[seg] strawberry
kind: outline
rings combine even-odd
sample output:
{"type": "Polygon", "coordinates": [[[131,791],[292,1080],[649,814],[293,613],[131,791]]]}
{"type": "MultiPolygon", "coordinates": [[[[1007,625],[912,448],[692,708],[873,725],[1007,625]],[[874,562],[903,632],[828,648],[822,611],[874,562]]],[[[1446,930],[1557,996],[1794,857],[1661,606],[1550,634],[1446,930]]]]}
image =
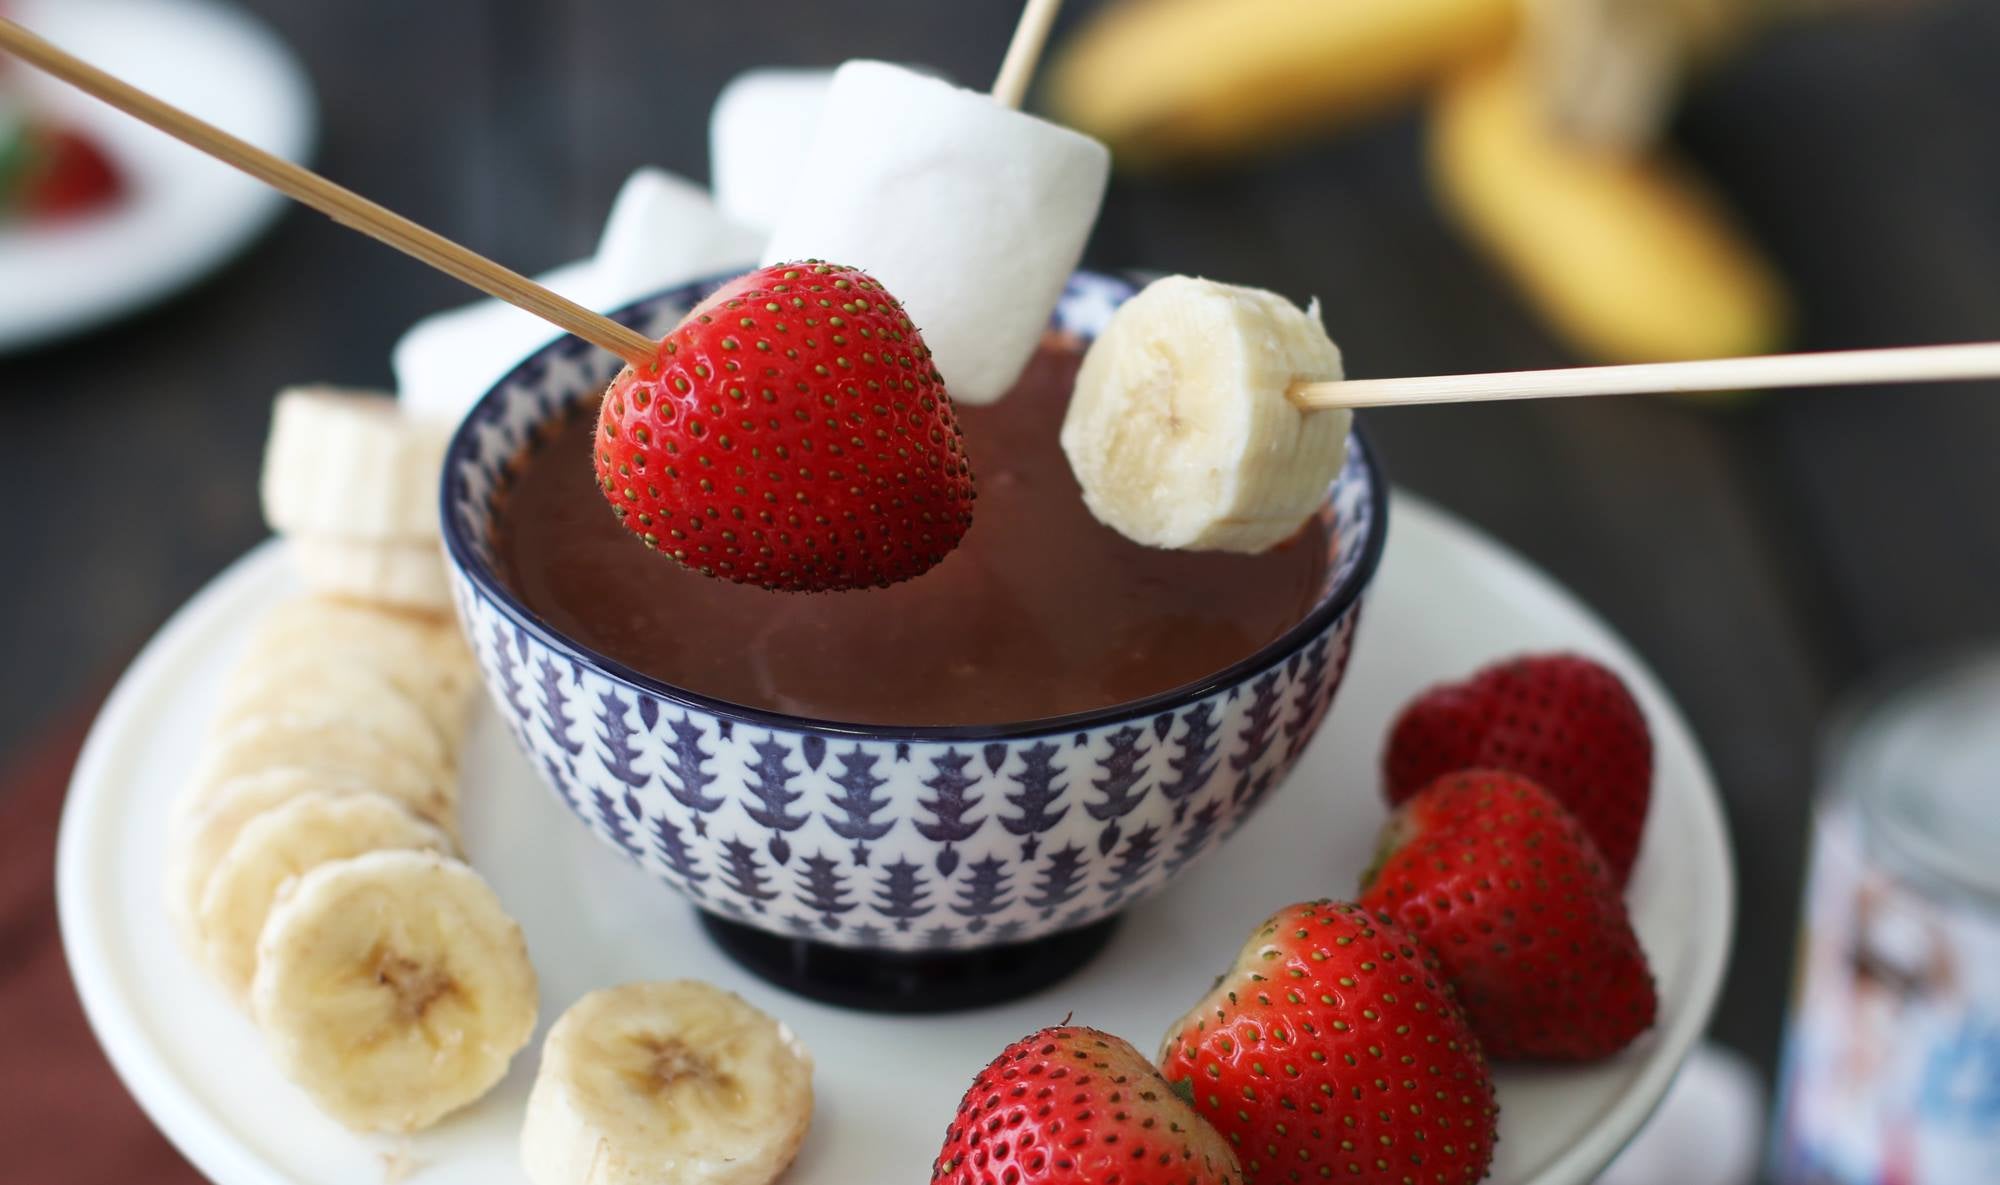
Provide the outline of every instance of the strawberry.
{"type": "Polygon", "coordinates": [[[1565,653],[1521,657],[1482,669],[1465,682],[1434,687],[1407,705],[1393,726],[1383,758],[1385,793],[1391,806],[1401,804],[1442,775],[1473,768],[1510,770],[1536,780],[1573,813],[1595,840],[1620,887],[1626,883],[1639,848],[1652,789],[1652,745],[1646,722],[1636,702],[1616,675],[1589,659],[1565,653]]]}
{"type": "Polygon", "coordinates": [[[660,345],[657,360],[643,375],[629,367],[612,382],[600,409],[595,469],[602,491],[626,526],[652,547],[705,574],[772,589],[818,591],[888,585],[926,572],[958,544],[971,522],[973,480],[951,404],[920,335],[898,304],[873,278],[853,269],[813,262],[767,267],[734,280],[696,307],[660,345]]]}
{"type": "Polygon", "coordinates": [[[26,214],[45,219],[59,219],[94,209],[115,199],[123,190],[121,175],[95,143],[76,132],[60,128],[31,128],[23,139],[24,164],[17,201],[26,214]]]}
{"type": "Polygon", "coordinates": [[[1250,1185],[1315,1182],[1327,1178],[1364,1185],[1469,1185],[1486,1176],[1495,1143],[1497,1110],[1489,1073],[1477,1041],[1428,954],[1402,928],[1372,917],[1356,904],[1319,901],[1289,906],[1258,927],[1212,992],[1171,1029],[1160,1060],[1164,1074],[1235,1147],[1250,1185]]]}
{"type": "Polygon", "coordinates": [[[1089,1183],[1104,1185],[1238,1185],[1243,1179],[1228,1144],[1174,1090],[1143,1055],[1123,1039],[1089,1028],[1065,1025],[1042,1030],[1010,1045],[980,1073],[962,1100],[933,1169],[933,1185],[1027,1185],[1089,1183]]]}
{"type": "Polygon", "coordinates": [[[1653,980],[1622,898],[1590,836],[1550,793],[1526,778],[1502,771],[1472,771],[1445,776],[1404,804],[1387,826],[1377,866],[1365,876],[1361,904],[1393,917],[1434,951],[1489,1056],[1583,1061],[1611,1055],[1653,1024],[1657,1006],[1653,980]]]}

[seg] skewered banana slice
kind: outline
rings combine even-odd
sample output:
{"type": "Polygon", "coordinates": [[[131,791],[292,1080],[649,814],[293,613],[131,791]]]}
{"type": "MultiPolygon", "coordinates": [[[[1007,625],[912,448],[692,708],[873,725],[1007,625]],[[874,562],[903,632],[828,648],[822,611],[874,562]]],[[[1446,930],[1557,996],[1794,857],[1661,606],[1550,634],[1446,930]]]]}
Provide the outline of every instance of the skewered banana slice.
{"type": "Polygon", "coordinates": [[[381,541],[314,534],[298,534],[289,539],[292,561],[305,586],[315,592],[358,599],[423,612],[448,613],[452,607],[449,578],[436,542],[381,541]]]}
{"type": "Polygon", "coordinates": [[[306,719],[262,714],[241,719],[208,738],[188,791],[197,802],[231,779],[287,766],[355,780],[402,803],[427,820],[449,827],[455,827],[457,786],[454,767],[424,762],[396,749],[355,717],[337,716],[306,719]]]}
{"type": "Polygon", "coordinates": [[[238,722],[261,717],[275,717],[305,725],[342,717],[366,728],[386,744],[430,769],[449,770],[455,758],[452,748],[417,703],[378,672],[356,663],[277,661],[268,658],[239,668],[228,684],[213,724],[214,732],[223,733],[238,722]]]}
{"type": "Polygon", "coordinates": [[[356,793],[367,789],[360,780],[298,768],[277,768],[232,779],[202,795],[184,793],[173,810],[168,829],[166,900],[174,925],[194,955],[201,957],[202,945],[195,919],[211,875],[245,826],[260,815],[303,795],[356,793]]]}
{"type": "Polygon", "coordinates": [[[298,879],[270,912],[258,945],[252,1009],[282,1070],[334,1118],[355,1130],[400,1132],[421,1129],[484,1095],[504,1076],[509,1060],[531,1038],[537,1015],[537,983],[521,931],[482,879],[465,865],[432,852],[381,851],[321,865],[298,879]]]}
{"type": "Polygon", "coordinates": [[[261,493],[266,522],[276,531],[329,534],[361,539],[434,539],[438,534],[437,485],[448,433],[443,427],[406,418],[389,395],[322,387],[304,387],[281,391],[275,402],[262,473],[261,493]]]}
{"type": "Polygon", "coordinates": [[[810,1057],[787,1028],[732,994],[695,980],[628,984],[587,994],[562,1015],[545,1039],[540,1069],[529,1099],[521,1140],[522,1165],[533,1185],[768,1185],[793,1161],[808,1129],[813,1105],[810,1057]]]}
{"type": "Polygon", "coordinates": [[[1284,396],[1293,381],[1341,379],[1341,354],[1320,323],[1317,306],[1303,311],[1273,293],[1180,275],[1157,280],[1118,309],[1083,361],[1060,438],[1089,508],[1098,519],[1140,544],[1164,548],[1258,552],[1287,540],[1317,510],[1344,462],[1350,415],[1344,411],[1299,412],[1284,396]]]}
{"type": "Polygon", "coordinates": [[[245,664],[269,660],[265,655],[301,656],[305,661],[335,661],[361,664],[378,671],[418,702],[453,744],[464,728],[470,698],[478,679],[476,663],[455,623],[449,619],[398,612],[328,596],[306,596],[289,601],[272,610],[256,632],[245,664]]]}
{"type": "Polygon", "coordinates": [[[454,845],[444,831],[418,818],[395,799],[369,791],[349,793],[307,792],[248,821],[209,875],[195,919],[208,968],[238,996],[247,993],[255,970],[259,935],[283,884],[326,863],[386,849],[414,849],[449,852],[454,845]]]}

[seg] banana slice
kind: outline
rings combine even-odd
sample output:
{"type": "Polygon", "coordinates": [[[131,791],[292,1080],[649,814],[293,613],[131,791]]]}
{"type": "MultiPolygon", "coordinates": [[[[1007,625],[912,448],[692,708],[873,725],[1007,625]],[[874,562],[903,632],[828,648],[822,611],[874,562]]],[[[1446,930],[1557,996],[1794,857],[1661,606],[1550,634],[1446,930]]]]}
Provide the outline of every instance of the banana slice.
{"type": "Polygon", "coordinates": [[[255,970],[259,935],[281,887],[288,881],[325,863],[385,849],[412,849],[451,852],[453,842],[442,830],[418,818],[395,799],[369,791],[350,793],[308,792],[248,820],[210,873],[195,918],[208,968],[239,996],[247,993],[255,970]]]}
{"type": "Polygon", "coordinates": [[[196,920],[211,873],[220,864],[244,826],[267,811],[307,794],[346,794],[366,791],[366,786],[356,779],[299,768],[279,768],[231,779],[205,795],[183,794],[171,815],[168,827],[166,900],[170,916],[191,953],[203,958],[202,944],[196,920]]]}
{"type": "Polygon", "coordinates": [[[394,611],[328,596],[307,596],[288,601],[269,612],[253,639],[246,662],[269,661],[268,655],[304,656],[309,661],[336,661],[361,664],[378,671],[422,705],[447,739],[460,735],[478,678],[476,662],[452,619],[394,611]]]}
{"type": "Polygon", "coordinates": [[[1258,552],[1284,541],[1315,513],[1344,462],[1350,415],[1346,411],[1299,412],[1284,396],[1292,381],[1341,379],[1341,354],[1320,323],[1317,306],[1303,311],[1273,293],[1182,276],[1159,279],[1119,308],[1085,357],[1061,432],[1061,442],[1090,509],[1099,520],[1139,543],[1162,548],[1258,552]]]}
{"type": "Polygon", "coordinates": [[[439,535],[437,492],[448,429],[405,418],[389,395],[322,387],[283,390],[276,398],[262,472],[261,495],[266,521],[276,531],[327,534],[369,540],[430,540],[439,535]]]}
{"type": "Polygon", "coordinates": [[[405,1132],[421,1129],[482,1096],[504,1076],[509,1060],[532,1036],[538,1008],[537,982],[522,933],[484,881],[464,864],[429,851],[379,851],[321,865],[296,880],[271,911],[259,942],[251,997],[253,1013],[283,1071],[331,1116],[354,1130],[405,1132]]]}
{"type": "Polygon", "coordinates": [[[455,767],[423,762],[391,746],[359,719],[341,716],[302,718],[279,715],[258,715],[238,720],[208,738],[187,792],[199,803],[232,779],[279,768],[298,768],[357,781],[400,802],[424,818],[447,828],[456,827],[457,787],[455,767]]]}
{"type": "Polygon", "coordinates": [[[239,668],[225,689],[222,703],[214,719],[214,730],[222,733],[240,721],[272,716],[303,725],[342,718],[364,727],[390,747],[431,769],[450,770],[456,756],[422,707],[379,672],[352,662],[301,662],[267,657],[239,668]]]}
{"type": "Polygon", "coordinates": [[[425,612],[448,613],[452,607],[449,577],[436,542],[387,541],[314,534],[296,534],[288,539],[294,566],[305,586],[316,592],[425,612]]]}
{"type": "Polygon", "coordinates": [[[813,1106],[810,1057],[790,1030],[732,994],[695,980],[628,984],[587,994],[562,1015],[545,1039],[541,1066],[529,1098],[521,1139],[522,1164],[533,1185],[768,1185],[792,1162],[807,1132],[813,1106]]]}

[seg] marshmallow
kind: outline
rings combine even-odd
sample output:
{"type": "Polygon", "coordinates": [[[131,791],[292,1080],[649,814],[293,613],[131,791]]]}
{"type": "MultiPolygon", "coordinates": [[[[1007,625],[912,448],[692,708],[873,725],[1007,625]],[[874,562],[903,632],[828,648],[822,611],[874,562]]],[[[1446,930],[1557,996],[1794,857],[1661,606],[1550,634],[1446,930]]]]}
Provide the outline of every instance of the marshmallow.
{"type": "Polygon", "coordinates": [[[759,254],[765,236],[727,217],[700,186],[657,168],[643,168],[629,178],[616,198],[598,246],[596,261],[606,288],[621,302],[642,297],[665,287],[729,270],[746,271],[759,254]]]}
{"type": "Polygon", "coordinates": [[[821,69],[765,68],[741,72],[722,89],[712,110],[710,125],[710,160],[715,200],[728,217],[768,234],[777,222],[798,179],[798,168],[811,143],[834,71],[821,69]]]}
{"type": "MultiPolygon", "coordinates": [[[[598,312],[608,311],[677,284],[749,264],[755,257],[760,236],[723,217],[699,186],[661,170],[645,167],[628,179],[615,200],[594,259],[568,264],[538,278],[540,283],[598,312]]],[[[479,398],[527,356],[562,335],[558,329],[501,301],[487,300],[427,317],[412,327],[395,346],[392,359],[401,407],[414,418],[456,424],[479,398]]]]}
{"type": "Polygon", "coordinates": [[[991,403],[1011,388],[1034,351],[1094,224],[1108,178],[1110,152],[1093,139],[999,105],[989,98],[886,63],[857,60],[837,70],[815,138],[788,202],[763,259],[767,263],[816,258],[868,271],[902,302],[930,348],[952,398],[965,403],[991,403]]]}
{"type": "MultiPolygon", "coordinates": [[[[408,329],[391,353],[400,407],[415,420],[456,425],[480,397],[527,356],[561,335],[562,331],[532,315],[497,300],[486,300],[426,317],[408,329]]],[[[581,304],[600,310],[614,306],[592,260],[571,263],[536,278],[540,283],[581,304]]]]}

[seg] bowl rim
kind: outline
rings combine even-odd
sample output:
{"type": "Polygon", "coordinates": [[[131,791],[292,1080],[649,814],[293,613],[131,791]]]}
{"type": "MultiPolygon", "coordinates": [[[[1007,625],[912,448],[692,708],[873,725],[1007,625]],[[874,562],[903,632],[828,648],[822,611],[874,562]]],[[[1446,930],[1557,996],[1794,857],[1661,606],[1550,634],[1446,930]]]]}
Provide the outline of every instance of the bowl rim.
{"type": "MultiPolygon", "coordinates": [[[[1203,678],[1136,699],[1069,714],[989,724],[929,725],[878,725],[808,717],[736,703],[668,683],[619,662],[563,634],[520,600],[463,536],[466,529],[453,511],[453,480],[470,446],[470,430],[499,392],[511,385],[522,371],[541,365],[545,354],[573,340],[567,334],[531,353],[483,393],[453,431],[446,450],[439,491],[444,549],[454,571],[516,626],[575,665],[687,710],[787,732],[874,741],[984,743],[1027,739],[1080,732],[1175,711],[1254,678],[1289,658],[1356,608],[1380,564],[1388,534],[1389,487],[1373,445],[1356,415],[1351,428],[1348,464],[1358,464],[1372,509],[1361,556],[1349,573],[1296,624],[1246,657],[1203,678]]],[[[674,285],[627,303],[607,315],[628,324],[639,306],[688,297],[736,273],[674,285]]],[[[1144,284],[1120,274],[1083,270],[1079,274],[1144,284]]]]}

